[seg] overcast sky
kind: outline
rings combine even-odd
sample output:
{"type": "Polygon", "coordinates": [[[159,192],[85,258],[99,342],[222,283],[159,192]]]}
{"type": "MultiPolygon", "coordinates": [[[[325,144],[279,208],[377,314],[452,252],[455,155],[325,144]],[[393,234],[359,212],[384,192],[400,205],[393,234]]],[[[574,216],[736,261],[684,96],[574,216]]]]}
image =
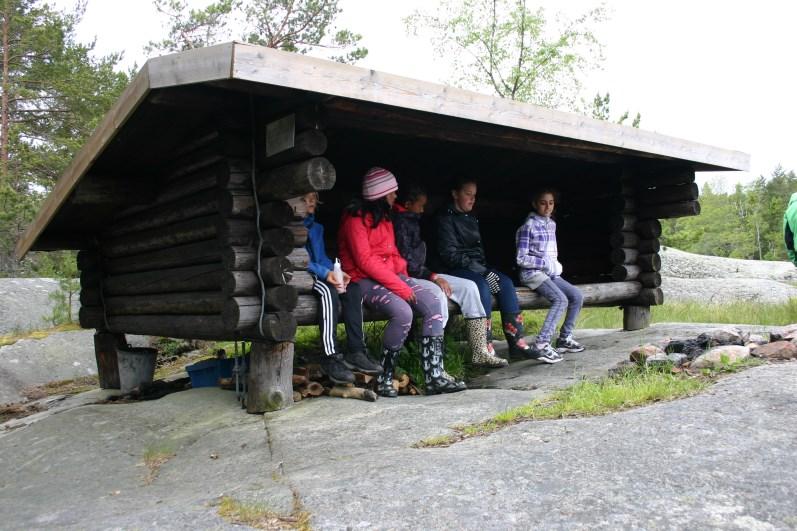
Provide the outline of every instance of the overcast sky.
{"type": "MultiPolygon", "coordinates": [[[[585,97],[590,98],[598,91],[611,93],[613,116],[624,110],[642,113],[641,128],[716,146],[745,152],[753,156],[751,173],[704,174],[699,181],[723,179],[726,189],[738,181],[746,182],[762,174],[768,177],[777,164],[797,171],[797,152],[794,129],[797,122],[797,37],[793,34],[797,13],[797,2],[769,0],[748,1],[678,0],[659,1],[637,0],[606,0],[611,19],[596,30],[605,46],[606,61],[602,71],[589,76],[585,97]]],[[[434,0],[340,0],[343,25],[363,35],[363,43],[369,50],[369,56],[358,65],[429,81],[446,82],[445,60],[434,57],[429,43],[407,35],[401,18],[419,7],[431,5],[434,0]]],[[[126,64],[142,64],[147,59],[142,47],[149,41],[164,37],[162,20],[148,0],[89,0],[85,17],[78,29],[80,40],[97,39],[97,52],[124,51],[126,64]]],[[[598,4],[582,0],[554,1],[537,1],[552,15],[565,4],[570,13],[583,12],[598,4]]],[[[72,0],[56,0],[56,5],[72,5],[72,0]]],[[[208,0],[194,0],[199,7],[208,0]]]]}

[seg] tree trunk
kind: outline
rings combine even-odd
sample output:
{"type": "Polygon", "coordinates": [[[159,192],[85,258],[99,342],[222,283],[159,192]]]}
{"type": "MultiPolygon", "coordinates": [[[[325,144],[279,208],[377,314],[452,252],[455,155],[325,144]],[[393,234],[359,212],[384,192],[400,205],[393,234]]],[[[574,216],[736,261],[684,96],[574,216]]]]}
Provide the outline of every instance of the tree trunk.
{"type": "Polygon", "coordinates": [[[651,313],[650,306],[623,306],[623,329],[626,331],[631,331],[643,329],[649,327],[650,323],[650,317],[651,313]]]}

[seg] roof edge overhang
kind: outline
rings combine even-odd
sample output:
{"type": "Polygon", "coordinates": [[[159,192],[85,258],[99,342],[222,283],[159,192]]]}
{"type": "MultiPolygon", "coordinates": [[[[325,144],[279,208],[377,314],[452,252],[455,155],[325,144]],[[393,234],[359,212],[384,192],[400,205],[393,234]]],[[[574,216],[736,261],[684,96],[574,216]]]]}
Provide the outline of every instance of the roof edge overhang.
{"type": "Polygon", "coordinates": [[[83,177],[143,101],[151,90],[221,80],[241,80],[426,112],[609,146],[632,152],[648,153],[699,165],[707,169],[748,171],[750,167],[750,156],[742,152],[724,149],[565,112],[373,70],[239,42],[228,43],[177,53],[148,60],[74,158],[42,205],[36,217],[17,243],[15,254],[19,260],[25,256],[83,177]]]}
{"type": "Polygon", "coordinates": [[[615,147],[620,149],[658,155],[695,163],[718,170],[750,170],[750,156],[745,153],[716,147],[575,114],[438,84],[380,72],[364,68],[242,43],[236,43],[232,79],[273,85],[438,114],[615,147]]]}
{"type": "Polygon", "coordinates": [[[136,75],[73,159],[41,206],[36,217],[21,236],[15,248],[15,257],[20,260],[29,252],[42,232],[47,226],[94,162],[102,153],[150,92],[154,89],[187,84],[227,79],[231,76],[235,43],[231,42],[206,48],[191,50],[150,59],[136,75]]]}

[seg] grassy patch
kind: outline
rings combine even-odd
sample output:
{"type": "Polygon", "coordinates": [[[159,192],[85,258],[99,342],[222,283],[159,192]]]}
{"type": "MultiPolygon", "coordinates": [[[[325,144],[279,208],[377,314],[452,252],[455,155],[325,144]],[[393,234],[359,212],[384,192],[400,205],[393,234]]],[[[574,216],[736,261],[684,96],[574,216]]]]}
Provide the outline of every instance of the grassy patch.
{"type": "Polygon", "coordinates": [[[82,330],[78,323],[70,323],[56,326],[51,328],[22,332],[17,332],[5,335],[0,335],[0,347],[13,344],[22,339],[43,339],[54,333],[59,332],[82,330]]]}
{"type": "MultiPolygon", "coordinates": [[[[736,324],[742,324],[780,326],[792,323],[797,315],[797,299],[794,298],[783,304],[752,304],[748,302],[737,302],[721,304],[708,304],[697,302],[667,302],[663,305],[651,307],[651,323],[670,322],[736,324]]],[[[577,328],[622,328],[622,311],[616,308],[585,308],[578,317],[577,328]]],[[[547,310],[524,311],[524,316],[533,323],[537,321],[541,322],[540,313],[543,320],[547,310]]]]}
{"type": "Polygon", "coordinates": [[[4,423],[7,421],[26,417],[42,411],[46,410],[46,407],[38,404],[26,404],[14,403],[10,404],[0,405],[0,424],[4,423]]]}
{"type": "Polygon", "coordinates": [[[55,381],[40,385],[24,389],[22,393],[28,400],[35,400],[49,396],[56,395],[72,395],[98,388],[99,384],[99,377],[96,375],[88,375],[72,379],[55,381]]]}
{"type": "Polygon", "coordinates": [[[310,529],[309,521],[310,517],[309,513],[297,509],[295,502],[294,512],[290,515],[282,515],[269,509],[263,504],[242,502],[226,496],[221,499],[218,511],[219,516],[231,523],[248,526],[259,529],[295,529],[303,531],[310,529]]]}
{"type": "Polygon", "coordinates": [[[161,466],[175,456],[175,452],[171,446],[165,445],[167,446],[156,446],[147,448],[144,453],[143,459],[147,472],[144,480],[147,485],[151,484],[157,477],[161,466]]]}
{"type": "Polygon", "coordinates": [[[684,373],[673,373],[667,370],[637,369],[612,377],[607,377],[594,381],[585,380],[565,389],[560,390],[545,398],[532,401],[528,404],[504,411],[487,420],[473,424],[454,427],[456,433],[428,438],[414,444],[419,448],[447,446],[470,437],[490,434],[510,425],[524,421],[557,419],[601,415],[654,402],[690,396],[699,392],[709,385],[710,379],[692,376],[684,373]]]}

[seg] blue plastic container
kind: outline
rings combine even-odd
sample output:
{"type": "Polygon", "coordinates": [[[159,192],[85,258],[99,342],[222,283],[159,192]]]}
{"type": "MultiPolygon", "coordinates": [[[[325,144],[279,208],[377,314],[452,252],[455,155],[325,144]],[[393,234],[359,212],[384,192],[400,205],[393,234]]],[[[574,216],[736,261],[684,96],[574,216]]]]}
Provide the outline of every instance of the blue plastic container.
{"type": "MultiPolygon", "coordinates": [[[[231,378],[233,375],[233,370],[235,362],[235,358],[214,358],[201,361],[185,367],[191,380],[191,384],[193,388],[204,387],[213,387],[218,386],[220,378],[231,378]]],[[[248,355],[244,357],[248,364],[248,355]]]]}

